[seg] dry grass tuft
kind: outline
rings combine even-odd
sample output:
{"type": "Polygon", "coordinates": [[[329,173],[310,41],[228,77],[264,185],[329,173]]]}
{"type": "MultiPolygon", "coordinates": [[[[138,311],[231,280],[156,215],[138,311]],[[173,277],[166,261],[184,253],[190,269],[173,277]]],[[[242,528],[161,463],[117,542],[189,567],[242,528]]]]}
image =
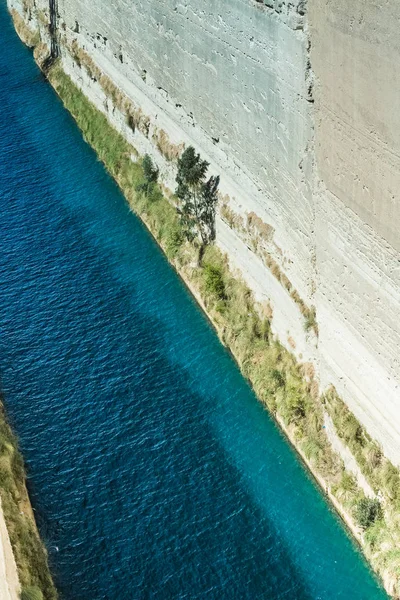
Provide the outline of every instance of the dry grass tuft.
{"type": "Polygon", "coordinates": [[[49,48],[47,44],[43,42],[41,42],[35,47],[34,52],[34,57],[39,66],[42,66],[45,61],[48,57],[50,53],[50,52],[49,48]]]}
{"type": "Polygon", "coordinates": [[[228,224],[233,229],[248,243],[251,248],[262,260],[274,276],[286,290],[297,305],[305,320],[304,327],[306,331],[313,330],[318,337],[318,327],[315,307],[308,307],[292,284],[287,275],[283,272],[281,267],[265,246],[273,242],[274,229],[271,225],[267,224],[253,212],[247,214],[246,224],[243,217],[234,212],[229,205],[229,198],[225,197],[222,200],[220,211],[221,216],[228,224]]]}
{"type": "Polygon", "coordinates": [[[267,242],[271,242],[273,238],[274,233],[274,229],[271,225],[267,224],[254,212],[247,213],[247,229],[250,231],[256,231],[263,240],[267,242]]]}
{"type": "Polygon", "coordinates": [[[152,138],[156,145],[160,153],[170,162],[179,160],[178,159],[186,146],[182,143],[177,145],[170,142],[169,137],[163,129],[156,129],[153,134],[152,138]]]}
{"type": "Polygon", "coordinates": [[[24,20],[18,12],[12,8],[11,13],[16,31],[22,41],[30,48],[34,48],[38,44],[40,40],[40,36],[39,31],[35,30],[35,31],[31,30],[26,24],[24,20]]]}

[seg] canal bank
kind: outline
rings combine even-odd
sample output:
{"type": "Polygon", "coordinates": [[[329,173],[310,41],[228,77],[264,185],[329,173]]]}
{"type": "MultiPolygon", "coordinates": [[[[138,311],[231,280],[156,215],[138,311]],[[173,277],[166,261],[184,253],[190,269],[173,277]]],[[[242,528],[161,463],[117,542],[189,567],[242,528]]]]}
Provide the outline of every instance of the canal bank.
{"type": "Polygon", "coordinates": [[[20,596],[26,600],[40,599],[47,600],[54,600],[57,596],[50,574],[47,557],[47,553],[39,537],[25,482],[26,478],[22,457],[19,452],[16,439],[6,421],[3,405],[0,399],[0,598],[6,600],[17,600],[20,596]]]}
{"type": "MultiPolygon", "coordinates": [[[[342,455],[336,453],[326,433],[324,419],[334,414],[349,420],[354,432],[362,431],[361,448],[367,445],[373,456],[381,454],[380,449],[356,421],[332,388],[324,397],[320,397],[311,365],[301,364],[271,336],[268,321],[268,306],[257,305],[246,285],[237,273],[233,273],[225,256],[216,248],[207,248],[202,269],[197,267],[197,248],[185,243],[179,250],[171,245],[169,234],[176,237],[179,226],[175,211],[167,197],[156,206],[136,193],[135,188],[143,182],[138,154],[110,124],[102,119],[96,107],[89,104],[78,88],[58,63],[48,73],[48,79],[80,127],[85,137],[120,187],[132,209],[143,221],[210,320],[223,344],[230,350],[243,374],[253,387],[259,399],[271,413],[304,463],[363,551],[383,583],[387,592],[394,598],[399,598],[397,503],[397,492],[393,493],[398,481],[398,471],[387,461],[382,466],[382,478],[391,477],[384,506],[387,510],[385,525],[379,524],[371,537],[358,523],[356,516],[358,506],[364,502],[363,475],[357,481],[357,473],[346,470],[342,455]],[[221,298],[207,288],[207,266],[217,270],[226,287],[232,290],[230,311],[221,310],[221,298]]],[[[373,498],[380,504],[380,487],[375,484],[373,498]]],[[[108,79],[111,95],[117,93],[108,79]]],[[[341,436],[340,427],[335,436],[341,436]]],[[[85,61],[84,52],[79,57],[85,61]]],[[[346,453],[351,453],[346,445],[346,453]]]]}
{"type": "MultiPolygon", "coordinates": [[[[301,386],[302,396],[309,401],[308,395],[311,391],[306,389],[301,382],[297,368],[289,357],[282,353],[282,350],[277,346],[268,342],[268,332],[267,323],[259,323],[259,318],[246,289],[240,282],[236,282],[225,269],[226,265],[223,264],[223,257],[213,253],[212,249],[206,257],[208,262],[220,263],[219,266],[223,274],[224,282],[229,293],[230,299],[235,298],[236,306],[233,306],[232,300],[227,308],[228,314],[223,315],[216,305],[215,299],[212,294],[204,294],[204,281],[202,277],[202,273],[197,271],[193,267],[193,263],[195,258],[195,254],[194,250],[187,246],[183,247],[174,258],[173,254],[175,250],[170,244],[165,244],[165,248],[169,255],[171,261],[177,261],[176,266],[182,260],[181,269],[188,271],[190,275],[190,280],[192,288],[199,294],[203,294],[203,300],[209,314],[213,319],[219,330],[224,342],[234,350],[238,360],[243,370],[244,374],[250,378],[254,375],[254,371],[250,372],[252,368],[260,366],[260,376],[263,371],[270,374],[270,370],[265,362],[266,358],[272,359],[275,354],[275,360],[279,357],[280,369],[281,377],[284,373],[290,382],[297,386],[301,386]],[[233,331],[226,319],[230,312],[236,313],[239,320],[236,331],[233,331]],[[248,343],[249,341],[255,346],[260,353],[258,357],[258,362],[253,360],[254,357],[248,355],[248,343]],[[248,317],[249,312],[254,320],[248,328],[248,320],[244,317],[248,317]],[[237,346],[234,342],[233,337],[237,337],[237,346]],[[267,357],[264,352],[271,352],[267,357]],[[244,337],[246,331],[248,335],[248,337],[244,337]]],[[[89,129],[85,129],[82,121],[80,124],[83,129],[86,136],[96,148],[99,155],[106,163],[111,172],[113,172],[113,165],[108,161],[109,157],[108,151],[110,147],[106,145],[109,143],[114,150],[123,151],[123,157],[129,152],[129,148],[125,148],[123,140],[118,137],[116,138],[112,131],[104,127],[104,122],[97,121],[98,117],[89,106],[85,106],[79,93],[74,89],[72,95],[67,93],[70,91],[68,80],[63,79],[61,72],[55,71],[52,76],[54,85],[57,86],[59,92],[67,103],[72,100],[73,105],[68,106],[73,113],[73,107],[78,108],[82,114],[74,113],[76,118],[91,116],[91,118],[87,121],[89,125],[89,129]],[[101,142],[104,144],[103,153],[101,147],[96,147],[98,140],[95,136],[96,132],[102,135],[101,142]]],[[[163,243],[163,229],[169,229],[170,225],[174,225],[174,213],[169,205],[164,203],[155,203],[151,208],[147,206],[144,198],[134,198],[136,211],[141,213],[143,217],[148,223],[153,230],[159,242],[163,243]],[[138,200],[144,202],[141,210],[137,202],[138,200]],[[162,215],[164,220],[160,222],[160,215],[162,215]],[[171,222],[167,221],[171,216],[171,222]]],[[[128,196],[134,186],[135,178],[131,179],[132,173],[130,170],[131,166],[131,160],[129,163],[123,162],[118,167],[121,157],[118,153],[114,155],[115,162],[114,167],[116,170],[113,174],[116,179],[122,184],[125,177],[130,178],[130,185],[126,187],[126,193],[128,196]],[[127,167],[127,172],[120,167],[127,167]]],[[[243,455],[237,456],[237,448],[232,445],[230,440],[231,430],[226,430],[223,437],[225,443],[229,448],[236,461],[242,464],[246,463],[246,456],[243,455]]],[[[240,389],[243,396],[247,398],[248,392],[240,381],[235,379],[235,387],[228,386],[228,397],[233,393],[234,389],[240,389]]],[[[233,377],[231,373],[232,366],[226,363],[227,370],[221,369],[218,374],[214,372],[214,377],[221,378],[221,373],[226,373],[226,376],[233,377]]],[[[196,321],[197,317],[189,311],[187,316],[191,330],[196,327],[196,321]]],[[[167,347],[173,349],[177,356],[180,356],[179,346],[175,347],[173,342],[169,337],[167,347]]],[[[156,269],[159,260],[156,254],[151,254],[152,264],[152,269],[156,269]]],[[[317,543],[320,544],[322,540],[328,538],[327,541],[335,539],[335,534],[331,533],[327,536],[323,534],[317,543]]],[[[86,214],[83,210],[85,204],[81,197],[82,206],[80,208],[80,217],[83,221],[90,213],[86,214]]],[[[265,440],[273,440],[276,434],[267,428],[265,440]]],[[[280,388],[278,375],[276,372],[272,377],[273,381],[269,383],[280,388]]],[[[297,491],[297,487],[302,488],[303,482],[297,481],[290,495],[296,495],[297,491]]],[[[138,245],[138,231],[134,230],[135,236],[130,238],[132,244],[138,245]]],[[[262,428],[267,427],[267,423],[264,419],[265,415],[261,413],[257,413],[257,418],[261,419],[263,422],[262,428]]],[[[268,486],[268,473],[265,473],[264,485],[261,484],[261,495],[263,492],[263,488],[268,486]]],[[[332,548],[325,548],[328,563],[332,556],[332,548]]],[[[111,228],[113,221],[108,212],[109,209],[104,205],[102,210],[106,210],[105,214],[110,221],[111,228]]],[[[372,589],[368,592],[360,592],[365,595],[359,597],[375,597],[372,589]]],[[[302,510],[291,511],[300,519],[303,519],[302,510]]],[[[134,167],[137,177],[140,178],[141,172],[139,164],[134,167]]],[[[203,363],[204,358],[198,355],[195,360],[204,367],[203,363]]],[[[229,411],[233,409],[235,404],[235,399],[229,398],[231,405],[228,409],[229,411]]],[[[182,345],[182,333],[180,329],[175,333],[180,339],[180,345],[182,345]]],[[[304,553],[308,543],[306,538],[301,546],[304,553]]],[[[175,299],[174,305],[180,306],[181,301],[180,296],[175,299]]],[[[278,457],[281,452],[286,456],[286,451],[283,447],[278,449],[278,457]]],[[[334,581],[335,587],[340,586],[342,582],[340,576],[338,581],[334,581]]],[[[323,578],[318,585],[330,585],[323,578]]],[[[149,250],[143,241],[143,249],[145,253],[149,253],[149,250]]],[[[214,352],[219,356],[220,349],[212,346],[214,352]]],[[[273,498],[269,497],[266,506],[273,504],[273,498]]],[[[243,425],[236,423],[232,430],[237,432],[237,428],[243,425]]],[[[98,203],[100,199],[96,198],[97,211],[102,211],[98,203]]],[[[292,412],[293,407],[287,406],[289,417],[292,412]]],[[[257,439],[256,428],[252,433],[252,437],[257,439]]],[[[339,591],[337,597],[347,597],[345,591],[340,596],[339,591]]],[[[268,398],[264,397],[265,402],[268,403],[268,399],[274,395],[268,394],[268,398]]],[[[246,439],[246,444],[251,446],[252,443],[250,439],[246,439]]],[[[92,223],[88,231],[92,231],[93,227],[98,227],[92,223]]],[[[141,280],[141,285],[146,290],[146,283],[141,280]]],[[[185,348],[185,354],[190,354],[190,346],[189,349],[185,348]]],[[[39,396],[41,403],[45,401],[45,397],[39,396]]],[[[134,271],[135,265],[132,263],[129,268],[134,271]]],[[[74,138],[76,146],[80,147],[75,136],[74,138]]],[[[109,183],[105,183],[104,188],[107,191],[109,183]]],[[[163,307],[163,299],[160,298],[159,303],[163,307]]],[[[105,237],[106,241],[110,236],[110,231],[105,237]]],[[[117,227],[126,227],[121,222],[117,227]]],[[[170,280],[167,286],[175,285],[170,280]]],[[[254,398],[249,396],[249,400],[254,403],[254,398]]],[[[253,405],[249,405],[249,410],[253,411],[253,405]]],[[[68,256],[66,253],[63,260],[68,260],[68,256]]],[[[282,498],[279,504],[284,504],[284,498],[282,498]]],[[[26,112],[29,113],[29,107],[25,106],[26,112]]],[[[291,419],[289,419],[289,426],[293,425],[291,419]]],[[[167,275],[163,274],[160,278],[162,280],[167,275]]],[[[64,177],[64,182],[68,182],[68,178],[64,177]]],[[[265,451],[264,442],[260,441],[265,451]]],[[[296,546],[296,541],[292,539],[294,546],[296,546]]],[[[212,392],[208,391],[204,394],[208,395],[212,392]]],[[[305,597],[303,596],[298,596],[294,594],[293,597],[305,597]]],[[[264,584],[268,581],[268,577],[266,577],[264,584]]],[[[276,457],[271,459],[273,464],[276,457]]],[[[96,244],[100,244],[100,237],[96,244]]],[[[139,254],[135,259],[139,261],[139,254]]],[[[307,529],[307,536],[311,532],[307,529]]],[[[207,337],[207,344],[210,344],[210,342],[207,337]]],[[[41,278],[45,275],[42,271],[41,278]]],[[[142,295],[147,293],[142,290],[142,295]]],[[[45,210],[44,206],[39,210],[45,210]]],[[[58,230],[61,237],[61,229],[58,230]]],[[[275,362],[269,363],[275,366],[275,362]]],[[[247,449],[250,457],[250,449],[247,449]]],[[[252,485],[255,483],[252,477],[252,485]]],[[[247,556],[251,556],[250,550],[247,556]]],[[[367,576],[364,583],[367,584],[367,576]]],[[[169,311],[173,310],[170,305],[169,311]]],[[[52,256],[50,250],[48,255],[52,256]]],[[[322,559],[318,557],[317,562],[322,559]]],[[[100,194],[105,193],[99,190],[100,194]]],[[[116,202],[113,197],[112,202],[116,202]]],[[[103,233],[107,233],[106,228],[103,233]]],[[[120,339],[124,339],[123,334],[120,339]]],[[[206,370],[211,368],[206,366],[206,370]]],[[[221,394],[221,390],[219,390],[218,394],[221,394]]],[[[259,523],[263,523],[262,518],[259,523]]],[[[316,581],[313,581],[314,585],[316,585],[316,581]]],[[[258,590],[258,598],[259,596],[260,590],[258,590]]],[[[265,381],[260,382],[264,385],[265,381]]],[[[182,387],[182,381],[179,386],[182,387]]],[[[87,505],[87,499],[84,504],[87,505]]],[[[96,171],[98,178],[99,173],[96,171]]],[[[51,206],[56,209],[55,205],[51,206]]],[[[90,210],[94,210],[93,206],[90,210]]],[[[38,222],[44,223],[42,220],[38,222]]],[[[256,386],[253,381],[254,388],[256,386]]],[[[246,464],[246,468],[250,467],[246,464]]],[[[265,469],[265,465],[261,468],[265,469]]],[[[230,490],[232,494],[234,490],[230,490]]],[[[69,130],[69,125],[66,130],[69,130]]],[[[63,161],[66,161],[64,156],[63,161]]],[[[48,214],[47,218],[51,217],[48,214]]],[[[263,510],[266,510],[265,505],[263,510]]],[[[43,120],[43,127],[45,122],[43,120]]],[[[325,516],[323,520],[328,517],[325,516]]],[[[75,282],[75,286],[78,284],[75,282]]],[[[242,597],[248,597],[243,595],[242,597]]],[[[326,595],[323,597],[329,597],[326,595]]]]}

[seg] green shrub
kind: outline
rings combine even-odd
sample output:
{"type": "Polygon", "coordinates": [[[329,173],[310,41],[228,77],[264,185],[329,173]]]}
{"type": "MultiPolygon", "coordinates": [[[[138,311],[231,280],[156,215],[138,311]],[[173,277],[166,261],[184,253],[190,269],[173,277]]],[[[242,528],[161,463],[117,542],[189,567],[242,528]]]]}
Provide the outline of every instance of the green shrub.
{"type": "Polygon", "coordinates": [[[382,520],[378,520],[371,524],[371,525],[367,530],[365,534],[365,538],[367,543],[372,550],[375,550],[379,545],[382,540],[386,530],[385,526],[385,522],[382,520]]]}
{"type": "Polygon", "coordinates": [[[355,511],[355,516],[359,524],[363,529],[367,529],[374,523],[379,520],[383,518],[383,513],[381,505],[379,500],[370,498],[363,498],[357,503],[355,511]]]}
{"type": "Polygon", "coordinates": [[[287,424],[296,423],[306,417],[306,410],[305,399],[301,389],[301,387],[291,384],[285,395],[285,399],[282,408],[282,414],[284,419],[287,424]]]}
{"type": "Polygon", "coordinates": [[[391,500],[395,501],[399,499],[400,495],[400,475],[398,470],[387,460],[385,460],[381,474],[381,479],[382,485],[386,493],[391,500]]]}
{"type": "Polygon", "coordinates": [[[284,387],[286,382],[284,373],[277,369],[272,369],[271,372],[271,379],[275,382],[277,387],[284,387]]]}
{"type": "Polygon", "coordinates": [[[21,600],[43,600],[43,595],[40,589],[34,586],[30,586],[30,587],[23,588],[21,594],[21,600]]]}
{"type": "Polygon", "coordinates": [[[316,316],[316,310],[314,306],[309,309],[306,308],[304,314],[305,319],[304,326],[305,331],[310,331],[312,328],[318,335],[318,328],[316,316]]]}
{"type": "Polygon", "coordinates": [[[207,293],[214,296],[217,300],[222,300],[226,299],[226,292],[222,269],[218,266],[206,264],[203,271],[205,287],[207,293]]]}
{"type": "Polygon", "coordinates": [[[321,449],[318,443],[315,441],[311,439],[306,439],[302,444],[302,449],[307,459],[313,461],[313,462],[318,461],[319,457],[320,457],[321,449]]]}
{"type": "Polygon", "coordinates": [[[173,226],[168,233],[166,243],[166,253],[169,258],[175,258],[178,252],[184,241],[183,235],[181,230],[179,226],[173,226]]]}

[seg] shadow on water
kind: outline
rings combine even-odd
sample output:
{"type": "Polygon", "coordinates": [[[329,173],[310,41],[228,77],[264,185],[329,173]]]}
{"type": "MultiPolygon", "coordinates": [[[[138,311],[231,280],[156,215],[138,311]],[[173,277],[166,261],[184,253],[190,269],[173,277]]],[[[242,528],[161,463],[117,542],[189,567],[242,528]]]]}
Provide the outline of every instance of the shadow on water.
{"type": "Polygon", "coordinates": [[[130,599],[134,598],[325,599],[373,600],[385,597],[365,564],[294,455],[256,399],[208,323],[139,221],[131,215],[121,196],[46,83],[41,80],[28,52],[17,40],[0,3],[0,103],[3,112],[0,121],[0,373],[7,406],[20,439],[30,474],[29,486],[42,533],[47,540],[59,589],[66,600],[130,599]]]}
{"type": "MultiPolygon", "coordinates": [[[[27,239],[35,263],[23,266],[24,279],[17,302],[6,308],[6,321],[13,324],[1,353],[14,368],[4,376],[5,390],[17,428],[28,442],[25,449],[33,479],[31,492],[40,517],[41,529],[51,535],[49,547],[61,549],[53,559],[57,571],[66,567],[68,574],[84,571],[76,583],[66,584],[71,598],[102,597],[102,590],[113,590],[111,597],[124,597],[120,590],[136,588],[140,597],[181,597],[202,597],[223,586],[226,597],[258,597],[282,597],[289,590],[293,598],[310,598],[301,576],[266,515],[249,500],[240,483],[240,474],[228,464],[208,422],[209,398],[200,396],[190,385],[191,373],[170,362],[164,354],[169,334],[161,322],[131,309],[132,285],[127,293],[109,276],[104,282],[104,264],[82,241],[69,247],[69,261],[61,261],[64,251],[51,229],[42,224],[41,235],[27,239]],[[81,271],[83,254],[90,269],[81,271]],[[26,418],[27,398],[30,418],[26,418]],[[265,552],[274,560],[264,560],[265,552]]],[[[2,252],[4,262],[19,275],[20,254],[2,252]]],[[[63,217],[63,231],[80,233],[69,217],[63,217]]],[[[63,591],[62,572],[58,583],[63,591]]],[[[43,215],[33,222],[45,222],[43,215]]]]}

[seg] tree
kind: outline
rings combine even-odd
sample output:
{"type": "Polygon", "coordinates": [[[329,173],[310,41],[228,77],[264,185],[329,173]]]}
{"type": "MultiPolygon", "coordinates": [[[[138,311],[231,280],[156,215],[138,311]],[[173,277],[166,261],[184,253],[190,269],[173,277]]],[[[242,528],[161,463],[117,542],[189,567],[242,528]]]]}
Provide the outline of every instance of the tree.
{"type": "Polygon", "coordinates": [[[218,195],[219,177],[212,176],[206,181],[206,175],[209,163],[201,158],[190,145],[183,153],[178,162],[177,184],[176,195],[181,202],[180,212],[181,220],[185,235],[189,241],[193,241],[196,237],[200,237],[199,262],[200,262],[206,246],[215,239],[215,220],[218,195]]]}
{"type": "Polygon", "coordinates": [[[158,180],[159,170],[154,164],[151,157],[146,153],[142,161],[143,177],[143,181],[136,187],[137,191],[142,192],[148,196],[153,190],[158,180]]]}

